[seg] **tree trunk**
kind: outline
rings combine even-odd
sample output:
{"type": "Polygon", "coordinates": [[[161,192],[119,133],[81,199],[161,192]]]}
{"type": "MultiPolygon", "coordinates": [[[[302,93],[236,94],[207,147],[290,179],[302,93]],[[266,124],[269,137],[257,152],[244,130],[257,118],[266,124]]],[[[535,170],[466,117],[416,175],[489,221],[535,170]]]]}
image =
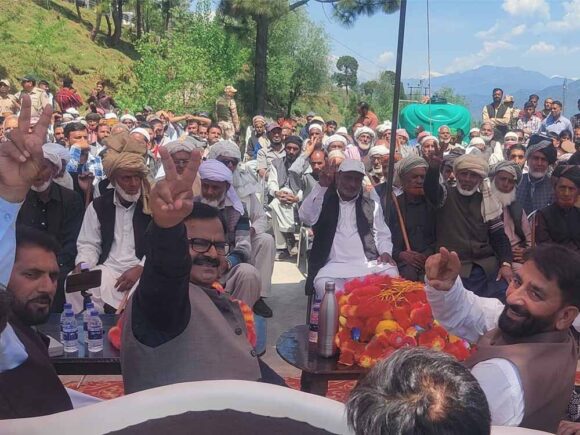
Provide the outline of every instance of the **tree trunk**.
{"type": "Polygon", "coordinates": [[[162,8],[163,24],[164,31],[167,32],[169,29],[170,15],[170,11],[171,7],[170,0],[164,0],[162,4],[162,8]]]}
{"type": "Polygon", "coordinates": [[[76,11],[79,22],[83,21],[82,20],[82,17],[80,7],[79,0],[74,0],[75,2],[76,11]]]}
{"type": "Polygon", "coordinates": [[[105,14],[105,18],[107,26],[107,36],[111,41],[112,35],[112,28],[111,21],[109,15],[110,14],[105,14]]]}
{"type": "Polygon", "coordinates": [[[137,37],[139,40],[142,36],[142,0],[136,0],[135,4],[136,20],[136,29],[137,37]]]}
{"type": "Polygon", "coordinates": [[[95,41],[97,35],[100,30],[101,20],[102,22],[103,11],[102,6],[100,1],[97,1],[96,6],[96,14],[95,25],[91,32],[90,37],[91,41],[95,41]]]}
{"type": "Polygon", "coordinates": [[[255,114],[265,114],[266,85],[267,81],[267,55],[268,45],[269,19],[261,14],[254,17],[257,26],[256,33],[255,58],[254,96],[255,94],[254,111],[255,114]]]}
{"type": "Polygon", "coordinates": [[[116,0],[112,3],[116,6],[113,9],[113,19],[115,27],[112,39],[112,46],[118,46],[121,40],[122,32],[123,8],[123,0],[116,0]]]}

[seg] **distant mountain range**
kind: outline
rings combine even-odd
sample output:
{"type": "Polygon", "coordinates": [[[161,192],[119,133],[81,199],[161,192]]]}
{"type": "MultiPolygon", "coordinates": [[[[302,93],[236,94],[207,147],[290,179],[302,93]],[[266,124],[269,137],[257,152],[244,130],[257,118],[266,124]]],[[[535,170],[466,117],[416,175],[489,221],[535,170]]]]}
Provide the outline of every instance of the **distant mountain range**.
{"type": "MultiPolygon", "coordinates": [[[[492,89],[496,87],[502,88],[505,94],[514,96],[516,107],[521,108],[530,94],[534,93],[540,96],[540,106],[545,98],[549,97],[563,101],[563,87],[564,79],[560,77],[548,77],[538,72],[525,70],[519,67],[507,67],[483,66],[476,69],[431,78],[431,90],[433,94],[439,89],[446,87],[453,89],[455,94],[464,96],[469,104],[469,109],[474,119],[480,120],[483,106],[491,102],[492,89]]],[[[580,97],[580,80],[567,80],[565,116],[570,116],[578,112],[577,107],[577,102],[580,97]]],[[[403,84],[415,85],[421,80],[417,79],[404,79],[403,84]]],[[[423,86],[427,82],[423,80],[423,86]]]]}

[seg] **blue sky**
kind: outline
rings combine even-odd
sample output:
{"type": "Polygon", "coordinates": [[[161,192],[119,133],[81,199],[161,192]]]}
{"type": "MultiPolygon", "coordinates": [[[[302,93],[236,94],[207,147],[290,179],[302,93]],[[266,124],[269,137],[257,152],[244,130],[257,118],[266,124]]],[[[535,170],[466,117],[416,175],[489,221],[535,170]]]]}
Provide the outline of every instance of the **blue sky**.
{"type": "MultiPolygon", "coordinates": [[[[571,78],[580,78],[580,0],[430,0],[431,70],[433,75],[438,75],[469,70],[482,65],[519,66],[525,69],[540,72],[550,77],[556,75],[571,78]]],[[[307,7],[312,20],[325,28],[330,37],[332,56],[351,55],[359,60],[359,79],[364,80],[375,78],[378,72],[385,69],[394,70],[397,39],[398,14],[390,15],[378,14],[371,17],[360,17],[351,28],[346,28],[332,19],[332,7],[311,0],[307,7]]],[[[419,78],[427,75],[427,25],[426,0],[408,0],[403,71],[403,78],[419,78]]]]}

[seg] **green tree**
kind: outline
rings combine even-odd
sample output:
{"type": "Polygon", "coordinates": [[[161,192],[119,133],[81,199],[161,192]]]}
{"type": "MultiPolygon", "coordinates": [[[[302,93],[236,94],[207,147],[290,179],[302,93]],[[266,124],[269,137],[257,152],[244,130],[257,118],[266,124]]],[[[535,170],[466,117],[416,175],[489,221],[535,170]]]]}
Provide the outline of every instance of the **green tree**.
{"type": "Polygon", "coordinates": [[[454,90],[448,87],[444,87],[435,92],[433,96],[435,96],[446,99],[448,103],[460,105],[468,107],[469,105],[465,96],[455,94],[454,90]]]}
{"type": "Polygon", "coordinates": [[[225,32],[220,23],[213,19],[210,0],[206,0],[199,3],[196,12],[173,11],[172,22],[172,31],[162,37],[149,33],[136,45],[141,58],[135,64],[133,69],[134,79],[120,89],[118,98],[122,106],[136,110],[140,109],[147,104],[157,107],[175,110],[179,112],[204,109],[211,111],[216,97],[223,92],[223,88],[238,77],[249,57],[249,50],[241,46],[232,36],[225,32]]]}
{"type": "MultiPolygon", "coordinates": [[[[311,1],[309,0],[295,0],[290,3],[286,0],[220,0],[219,9],[221,13],[231,18],[245,22],[251,19],[255,24],[254,80],[254,112],[264,114],[267,91],[267,66],[268,40],[270,25],[289,12],[295,10],[311,1]]],[[[346,25],[352,25],[359,15],[371,15],[378,12],[393,13],[399,9],[400,0],[311,0],[319,3],[330,4],[334,7],[334,15],[338,20],[346,25]]]]}
{"type": "MultiPolygon", "coordinates": [[[[395,73],[392,71],[382,71],[379,75],[378,79],[369,82],[363,83],[361,87],[369,105],[373,108],[379,119],[389,119],[392,115],[392,109],[395,78],[395,73]]],[[[401,85],[401,92],[400,99],[404,100],[406,98],[402,84],[401,85]]]]}
{"type": "Polygon", "coordinates": [[[353,88],[357,83],[358,61],[354,57],[350,56],[341,56],[336,63],[336,67],[339,72],[333,74],[333,78],[337,85],[342,88],[345,88],[347,97],[349,88],[353,88]]]}
{"type": "Polygon", "coordinates": [[[268,61],[268,102],[280,112],[285,109],[287,117],[291,115],[293,106],[299,98],[307,94],[311,95],[317,93],[327,81],[329,74],[329,68],[327,60],[330,51],[327,37],[322,28],[313,24],[304,11],[296,11],[286,15],[272,25],[270,37],[270,47],[268,61]]]}

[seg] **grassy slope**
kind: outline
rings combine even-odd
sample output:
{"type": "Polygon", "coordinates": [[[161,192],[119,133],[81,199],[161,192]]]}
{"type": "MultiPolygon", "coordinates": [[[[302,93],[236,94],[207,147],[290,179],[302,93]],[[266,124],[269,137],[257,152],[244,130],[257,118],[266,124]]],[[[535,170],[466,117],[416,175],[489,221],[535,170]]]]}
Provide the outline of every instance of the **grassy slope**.
{"type": "MultiPolygon", "coordinates": [[[[137,55],[130,44],[123,42],[119,48],[107,48],[105,36],[99,35],[96,42],[90,41],[89,36],[95,17],[94,11],[81,8],[83,21],[79,23],[76,14],[74,4],[63,0],[0,0],[0,38],[2,45],[0,52],[0,77],[9,77],[15,91],[19,89],[17,77],[30,72],[35,73],[38,77],[49,81],[54,93],[64,75],[72,77],[75,85],[83,97],[87,97],[93,87],[96,80],[104,80],[110,83],[113,88],[126,78],[133,62],[137,55]]],[[[106,32],[106,23],[103,18],[100,31],[106,32]]]]}

